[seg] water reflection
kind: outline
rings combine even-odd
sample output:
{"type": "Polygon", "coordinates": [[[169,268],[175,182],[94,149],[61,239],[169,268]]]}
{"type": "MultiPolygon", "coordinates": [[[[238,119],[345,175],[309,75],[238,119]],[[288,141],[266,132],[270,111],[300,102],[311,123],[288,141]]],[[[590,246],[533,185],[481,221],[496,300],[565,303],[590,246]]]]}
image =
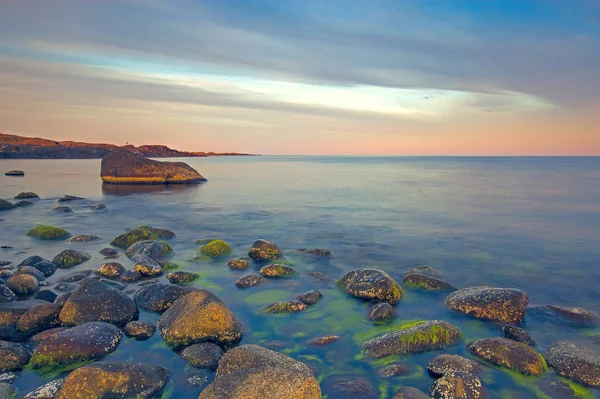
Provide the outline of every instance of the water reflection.
{"type": "Polygon", "coordinates": [[[128,185],[102,184],[102,193],[105,195],[122,196],[126,196],[134,194],[148,194],[167,193],[172,192],[177,193],[188,192],[192,192],[199,189],[202,184],[163,184],[141,185],[128,185]]]}

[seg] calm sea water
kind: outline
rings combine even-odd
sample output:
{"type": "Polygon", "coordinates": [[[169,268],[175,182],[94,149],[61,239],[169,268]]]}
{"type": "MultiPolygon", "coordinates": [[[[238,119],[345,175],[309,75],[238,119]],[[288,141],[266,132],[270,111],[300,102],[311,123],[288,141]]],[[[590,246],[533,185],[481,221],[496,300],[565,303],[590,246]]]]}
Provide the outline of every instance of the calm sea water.
{"type": "MultiPolygon", "coordinates": [[[[502,335],[497,325],[452,313],[443,307],[444,294],[406,290],[404,299],[397,307],[398,316],[392,324],[374,325],[364,319],[370,305],[344,295],[331,284],[316,281],[305,273],[316,270],[336,279],[355,268],[378,267],[400,281],[406,269],[427,264],[442,272],[446,280],[460,288],[484,284],[525,289],[532,304],[552,304],[585,307],[600,315],[600,158],[384,158],[334,157],[226,157],[183,159],[208,179],[208,183],[196,186],[148,187],[102,186],[99,176],[100,160],[0,160],[0,170],[24,169],[25,178],[0,177],[0,197],[8,199],[23,191],[34,191],[43,198],[34,206],[0,213],[0,244],[14,247],[0,252],[0,259],[18,263],[27,256],[38,255],[50,258],[70,246],[94,255],[92,260],[74,269],[95,269],[104,261],[97,251],[109,245],[110,240],[127,229],[146,224],[175,231],[175,262],[202,275],[194,284],[214,291],[238,316],[247,330],[242,343],[256,343],[277,349],[314,367],[325,394],[331,399],[341,397],[329,391],[334,376],[362,376],[372,382],[386,399],[400,386],[413,386],[426,391],[432,382],[424,367],[436,353],[407,357],[393,357],[377,361],[361,358],[360,342],[412,320],[441,319],[453,322],[463,331],[464,342],[443,352],[467,355],[465,344],[474,339],[502,335]],[[261,237],[277,243],[286,253],[286,258],[301,275],[240,291],[232,283],[247,271],[229,271],[227,260],[199,263],[189,261],[199,250],[195,240],[214,237],[229,241],[238,257],[246,254],[253,241],[261,237]],[[290,299],[309,289],[319,289],[325,296],[320,303],[299,315],[263,316],[261,308],[277,300],[290,299]],[[24,235],[37,224],[55,224],[75,234],[96,234],[104,239],[95,243],[37,242],[24,235]],[[411,367],[411,375],[383,380],[376,376],[379,366],[398,361],[411,367]],[[63,194],[79,195],[87,200],[67,204],[75,210],[73,214],[55,214],[50,211],[63,194]],[[305,345],[308,339],[331,334],[341,335],[342,341],[316,350],[305,345]],[[335,256],[331,259],[315,259],[292,250],[315,247],[329,248],[335,256]],[[99,202],[107,204],[107,212],[92,212],[88,205],[99,202]]],[[[187,378],[203,373],[193,369],[163,345],[158,333],[146,343],[125,339],[108,360],[152,362],[172,369],[172,381],[167,394],[172,398],[195,398],[202,388],[188,385],[187,378]]],[[[539,378],[522,377],[488,366],[482,380],[493,398],[542,398],[536,387],[539,378]]],[[[585,340],[595,331],[571,329],[528,315],[525,324],[542,351],[560,338],[585,340]]],[[[49,380],[26,370],[16,384],[22,393],[49,380]]],[[[142,320],[156,321],[157,315],[141,312],[142,320]]],[[[66,272],[60,270],[50,281],[55,281],[66,272]]],[[[119,259],[127,267],[132,265],[126,259],[119,259]]]]}

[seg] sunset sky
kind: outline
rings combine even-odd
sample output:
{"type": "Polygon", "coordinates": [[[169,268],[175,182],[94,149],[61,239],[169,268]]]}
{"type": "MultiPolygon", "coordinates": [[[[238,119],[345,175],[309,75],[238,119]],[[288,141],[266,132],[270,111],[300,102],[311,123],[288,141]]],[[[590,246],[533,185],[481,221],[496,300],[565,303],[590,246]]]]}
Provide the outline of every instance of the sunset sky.
{"type": "Polygon", "coordinates": [[[126,144],[165,144],[178,149],[204,151],[238,151],[268,154],[448,155],[600,155],[600,0],[470,0],[63,0],[0,0],[0,132],[54,139],[126,144]]]}

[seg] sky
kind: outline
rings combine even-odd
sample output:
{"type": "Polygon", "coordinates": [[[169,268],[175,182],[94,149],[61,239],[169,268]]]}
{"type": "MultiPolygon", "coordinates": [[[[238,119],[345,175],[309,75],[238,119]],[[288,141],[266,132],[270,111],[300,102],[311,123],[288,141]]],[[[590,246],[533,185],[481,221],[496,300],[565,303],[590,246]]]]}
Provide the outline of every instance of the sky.
{"type": "Polygon", "coordinates": [[[414,155],[600,155],[600,1],[589,0],[191,0],[0,0],[0,132],[53,139],[126,144],[164,144],[181,150],[246,152],[267,154],[414,155]]]}

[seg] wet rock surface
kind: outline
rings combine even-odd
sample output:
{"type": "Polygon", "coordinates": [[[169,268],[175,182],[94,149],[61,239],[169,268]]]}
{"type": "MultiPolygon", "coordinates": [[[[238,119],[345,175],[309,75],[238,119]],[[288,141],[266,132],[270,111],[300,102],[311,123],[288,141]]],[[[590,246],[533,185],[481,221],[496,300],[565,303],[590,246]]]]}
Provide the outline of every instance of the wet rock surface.
{"type": "Polygon", "coordinates": [[[523,343],[531,346],[535,346],[535,341],[531,337],[527,331],[521,328],[511,325],[503,325],[501,328],[505,338],[510,339],[514,341],[523,343]]]}
{"type": "Polygon", "coordinates": [[[152,337],[156,330],[155,326],[149,322],[137,321],[133,321],[126,324],[123,331],[127,337],[133,338],[139,341],[147,340],[152,337]]]}
{"type": "Polygon", "coordinates": [[[154,284],[154,285],[143,287],[134,295],[134,299],[139,308],[143,309],[150,312],[161,313],[165,311],[176,301],[186,295],[186,291],[182,288],[176,286],[161,284],[154,284]]]}
{"type": "Polygon", "coordinates": [[[24,314],[30,309],[38,305],[42,304],[46,304],[47,302],[39,300],[25,300],[21,301],[0,303],[0,327],[15,327],[20,317],[24,314]]]}
{"type": "Polygon", "coordinates": [[[26,336],[30,336],[40,332],[60,325],[59,315],[61,310],[61,306],[51,303],[46,303],[44,304],[40,304],[30,309],[20,317],[16,325],[16,329],[22,334],[26,336]]]}
{"type": "Polygon", "coordinates": [[[429,374],[434,377],[439,377],[449,372],[456,371],[466,372],[470,374],[477,375],[481,368],[479,363],[461,356],[457,355],[442,354],[431,360],[427,367],[429,374]]]}
{"type": "Polygon", "coordinates": [[[149,277],[156,277],[162,275],[164,272],[164,270],[160,264],[154,260],[148,257],[142,255],[138,255],[132,259],[135,263],[133,270],[139,272],[142,276],[149,277]]]}
{"type": "Polygon", "coordinates": [[[397,376],[401,376],[410,374],[411,370],[408,366],[401,364],[390,364],[378,370],[378,376],[385,378],[389,378],[397,376]]]}
{"type": "Polygon", "coordinates": [[[396,391],[392,399],[430,399],[430,397],[426,394],[419,390],[415,388],[409,387],[403,387],[396,391]]]}
{"type": "Polygon", "coordinates": [[[277,245],[265,240],[256,240],[247,255],[254,260],[260,262],[269,261],[277,259],[283,256],[282,252],[277,245]]]}
{"type": "Polygon", "coordinates": [[[410,272],[403,277],[402,282],[407,286],[414,289],[420,289],[432,291],[452,291],[456,290],[456,287],[440,278],[432,276],[425,274],[414,272],[410,272]]]}
{"type": "Polygon", "coordinates": [[[312,290],[299,295],[298,295],[296,299],[302,302],[307,305],[313,305],[317,303],[321,300],[323,296],[319,291],[315,290],[312,290]]]}
{"type": "Polygon", "coordinates": [[[79,265],[91,259],[90,255],[84,253],[79,251],[69,249],[61,252],[52,259],[52,263],[54,263],[59,268],[71,268],[75,266],[79,265]]]}
{"type": "Polygon", "coordinates": [[[544,357],[549,365],[557,374],[584,385],[600,388],[600,353],[597,348],[588,346],[573,342],[562,341],[553,345],[544,353],[544,357]]]}
{"type": "Polygon", "coordinates": [[[234,269],[245,269],[249,267],[249,263],[247,260],[243,259],[232,259],[227,264],[229,268],[234,269]]]}
{"type": "Polygon", "coordinates": [[[250,274],[252,275],[247,275],[243,276],[236,281],[235,284],[238,288],[248,288],[265,282],[265,280],[262,276],[258,275],[250,274]]]}
{"type": "Polygon", "coordinates": [[[445,301],[446,307],[476,318],[491,320],[495,320],[511,324],[522,324],[528,303],[528,298],[524,291],[516,289],[506,288],[495,288],[484,286],[479,287],[473,287],[459,290],[449,295],[445,301]]]}
{"type": "Polygon", "coordinates": [[[39,281],[33,276],[27,274],[13,275],[6,283],[7,288],[16,294],[24,296],[32,293],[36,291],[39,287],[39,281]]]}
{"type": "Polygon", "coordinates": [[[368,399],[378,399],[378,392],[374,385],[366,378],[359,376],[338,376],[327,379],[322,383],[324,391],[328,393],[328,396],[337,399],[347,398],[368,399]]]}
{"type": "Polygon", "coordinates": [[[64,385],[66,378],[61,378],[45,384],[38,388],[30,392],[23,397],[23,399],[54,399],[60,390],[64,385]]]}
{"type": "Polygon", "coordinates": [[[183,358],[195,368],[204,369],[216,370],[219,362],[219,361],[225,352],[216,344],[209,342],[195,344],[190,346],[183,350],[181,354],[183,358]]]}
{"type": "Polygon", "coordinates": [[[396,314],[394,307],[388,303],[384,302],[385,303],[380,303],[371,308],[368,315],[368,320],[373,321],[379,321],[393,318],[396,314]]]}
{"type": "Polygon", "coordinates": [[[114,262],[109,262],[101,265],[101,267],[95,272],[99,275],[109,278],[117,278],[121,276],[126,270],[120,263],[114,262]]]}
{"type": "Polygon", "coordinates": [[[177,272],[172,272],[167,274],[167,279],[173,284],[178,284],[191,282],[198,278],[198,274],[193,272],[183,271],[175,271],[177,272]]]}
{"type": "Polygon", "coordinates": [[[19,370],[23,368],[29,361],[31,357],[31,350],[25,345],[18,343],[0,341],[0,372],[19,370]]]}
{"type": "Polygon", "coordinates": [[[271,264],[261,268],[259,272],[262,276],[267,277],[282,277],[291,276],[296,274],[295,270],[288,266],[277,264],[271,264]]]}
{"type": "Polygon", "coordinates": [[[588,327],[597,326],[600,322],[597,316],[590,311],[580,307],[571,307],[548,305],[533,305],[528,308],[528,313],[535,315],[555,318],[561,322],[567,324],[577,327],[588,327]]]}
{"type": "Polygon", "coordinates": [[[429,392],[429,396],[434,399],[481,399],[485,398],[485,392],[479,378],[471,374],[463,372],[451,372],[444,375],[433,384],[429,392]]]}
{"type": "Polygon", "coordinates": [[[158,262],[164,259],[172,253],[171,247],[165,243],[159,241],[153,240],[146,240],[142,241],[139,241],[129,246],[125,252],[126,256],[134,261],[138,257],[143,256],[151,259],[158,262]]]}
{"type": "Polygon", "coordinates": [[[403,295],[401,287],[384,271],[376,269],[362,269],[349,272],[340,279],[337,283],[347,293],[356,297],[368,300],[372,300],[389,303],[393,305],[400,301],[403,295]]]}
{"type": "Polygon", "coordinates": [[[539,353],[529,346],[525,344],[504,338],[496,337],[473,342],[468,346],[468,350],[475,355],[492,363],[501,366],[514,370],[526,375],[541,375],[545,370],[545,362],[543,358],[539,353]]]}
{"type": "Polygon", "coordinates": [[[67,242],[90,242],[97,241],[101,240],[101,238],[97,236],[93,235],[85,234],[80,235],[74,236],[68,239],[67,242]]]}

